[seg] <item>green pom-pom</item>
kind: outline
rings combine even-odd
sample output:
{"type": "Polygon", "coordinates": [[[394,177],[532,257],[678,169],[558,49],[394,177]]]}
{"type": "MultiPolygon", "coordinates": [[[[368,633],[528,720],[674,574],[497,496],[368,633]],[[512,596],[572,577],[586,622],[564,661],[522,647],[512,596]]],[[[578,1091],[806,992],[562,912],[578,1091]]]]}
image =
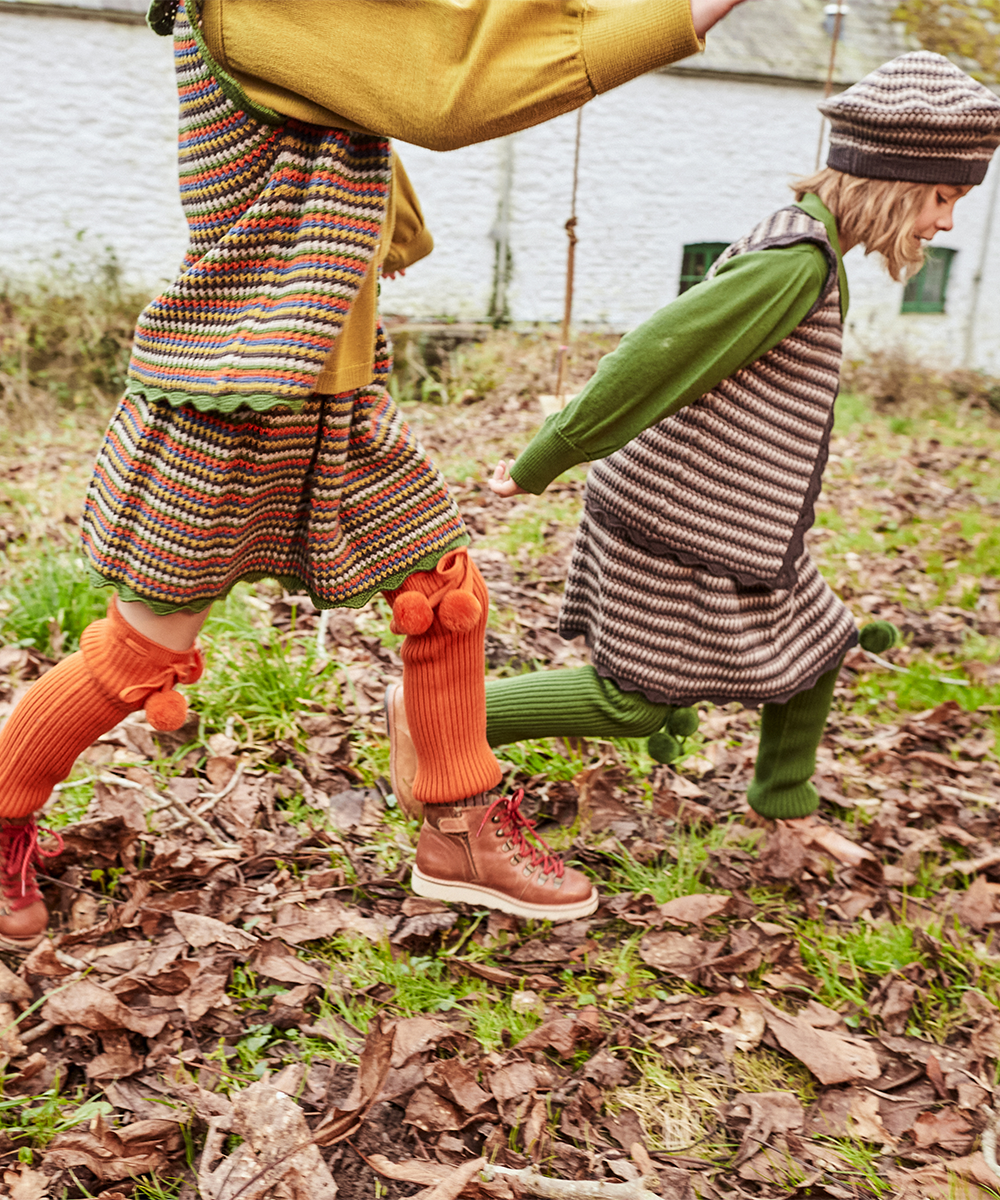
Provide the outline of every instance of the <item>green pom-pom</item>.
{"type": "Polygon", "coordinates": [[[896,626],[889,621],[876,621],[866,625],[860,630],[859,639],[861,647],[865,650],[877,654],[881,654],[895,646],[901,641],[901,636],[896,626]]]}
{"type": "Polygon", "coordinates": [[[670,733],[679,738],[689,737],[695,733],[699,726],[699,718],[697,710],[691,707],[674,709],[667,720],[666,727],[670,733]]]}
{"type": "Polygon", "coordinates": [[[648,743],[648,749],[652,758],[662,764],[668,764],[680,757],[682,750],[680,742],[670,732],[660,731],[650,736],[648,743]]]}

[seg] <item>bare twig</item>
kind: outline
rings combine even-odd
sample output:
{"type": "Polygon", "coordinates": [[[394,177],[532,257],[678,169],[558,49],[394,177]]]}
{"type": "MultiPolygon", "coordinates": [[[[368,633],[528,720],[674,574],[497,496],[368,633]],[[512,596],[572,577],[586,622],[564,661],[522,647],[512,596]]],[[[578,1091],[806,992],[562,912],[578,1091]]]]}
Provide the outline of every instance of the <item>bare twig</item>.
{"type": "Polygon", "coordinates": [[[950,785],[935,783],[934,788],[943,795],[956,798],[980,803],[992,807],[1000,807],[1000,800],[981,793],[950,785]]]}
{"type": "Polygon", "coordinates": [[[648,1185],[659,1186],[659,1180],[654,1176],[647,1176],[631,1182],[611,1182],[600,1180],[565,1180],[542,1176],[535,1167],[515,1169],[492,1164],[482,1167],[482,1176],[488,1182],[498,1177],[510,1183],[516,1184],[519,1189],[542,1200],[662,1200],[648,1185]]]}
{"type": "Polygon", "coordinates": [[[45,1020],[27,1030],[20,1034],[20,1039],[22,1043],[26,1045],[43,1037],[57,1027],[55,1023],[50,1021],[45,1020]]]}
{"type": "MultiPolygon", "coordinates": [[[[909,668],[899,666],[871,651],[864,650],[864,652],[871,661],[876,663],[883,667],[898,673],[913,674],[909,668]]],[[[970,681],[948,677],[931,676],[933,681],[951,685],[968,687],[972,686],[970,681]]]]}
{"type": "Polygon", "coordinates": [[[997,1161],[997,1137],[1000,1118],[987,1104],[981,1107],[988,1117],[988,1123],[981,1136],[981,1147],[983,1159],[994,1175],[1000,1178],[1000,1166],[997,1161]]]}
{"type": "Polygon", "coordinates": [[[189,822],[195,824],[202,829],[217,848],[229,850],[238,849],[235,844],[222,840],[213,827],[202,817],[176,796],[170,796],[170,805],[187,818],[189,822]]]}
{"type": "Polygon", "coordinates": [[[328,660],[330,656],[326,649],[326,644],[329,621],[332,609],[323,609],[320,613],[320,617],[318,622],[316,636],[316,649],[318,657],[322,660],[328,660]]]}
{"type": "Polygon", "coordinates": [[[197,810],[199,814],[203,814],[210,809],[217,803],[229,795],[235,789],[241,778],[246,765],[245,761],[241,760],[237,764],[233,776],[220,791],[203,796],[204,803],[199,805],[197,810]]]}

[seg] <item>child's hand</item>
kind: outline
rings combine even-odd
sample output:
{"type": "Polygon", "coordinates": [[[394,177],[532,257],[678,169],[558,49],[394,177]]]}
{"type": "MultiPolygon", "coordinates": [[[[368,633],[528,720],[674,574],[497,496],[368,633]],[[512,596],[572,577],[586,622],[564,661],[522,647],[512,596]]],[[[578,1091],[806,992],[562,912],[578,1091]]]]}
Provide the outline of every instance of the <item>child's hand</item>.
{"type": "Polygon", "coordinates": [[[500,460],[488,483],[490,490],[504,498],[508,498],[521,494],[528,494],[512,478],[507,464],[504,460],[500,460]]]}
{"type": "Polygon", "coordinates": [[[383,267],[382,274],[383,278],[392,280],[398,277],[404,277],[406,273],[406,268],[401,268],[397,270],[388,270],[383,267]]]}

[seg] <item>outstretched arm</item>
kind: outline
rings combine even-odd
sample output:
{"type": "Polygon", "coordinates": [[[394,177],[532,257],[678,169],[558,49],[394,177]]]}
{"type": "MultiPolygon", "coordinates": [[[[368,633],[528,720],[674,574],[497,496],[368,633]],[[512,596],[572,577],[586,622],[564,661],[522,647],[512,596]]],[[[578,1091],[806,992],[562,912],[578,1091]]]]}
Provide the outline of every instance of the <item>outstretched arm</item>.
{"type": "Polygon", "coordinates": [[[573,109],[636,76],[698,52],[703,35],[740,0],[338,0],[334,5],[298,0],[204,0],[202,29],[210,52],[255,103],[315,123],[353,127],[444,151],[517,131],[573,109]]]}
{"type": "Polygon", "coordinates": [[[767,352],[800,323],[819,296],[828,270],[820,248],[802,243],[788,247],[747,253],[730,259],[711,280],[699,283],[626,336],[616,351],[602,359],[594,377],[565,409],[550,416],[510,469],[510,476],[523,490],[537,494],[568,467],[610,455],[644,430],[702,396],[734,372],[767,352]]]}

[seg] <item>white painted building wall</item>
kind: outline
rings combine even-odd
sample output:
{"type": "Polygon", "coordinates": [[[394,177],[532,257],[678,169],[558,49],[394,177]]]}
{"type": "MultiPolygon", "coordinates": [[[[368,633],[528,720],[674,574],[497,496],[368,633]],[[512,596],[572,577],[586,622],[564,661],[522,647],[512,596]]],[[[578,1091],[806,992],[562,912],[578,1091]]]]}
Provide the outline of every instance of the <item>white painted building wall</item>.
{"type": "Polygon", "coordinates": [[[186,248],[187,234],[178,196],[176,165],[177,101],[170,39],[157,38],[144,26],[103,20],[4,12],[0,6],[0,225],[0,275],[25,276],[62,270],[68,262],[87,264],[113,249],[128,278],[152,289],[174,274],[186,248]]]}
{"type": "MultiPolygon", "coordinates": [[[[592,101],[583,112],[579,189],[574,319],[628,330],[676,296],[684,244],[734,240],[791,197],[787,182],[814,170],[819,128],[817,88],[653,73],[592,101]]],[[[444,154],[398,145],[439,246],[432,257],[413,267],[405,279],[383,283],[383,309],[417,316],[481,316],[489,305],[503,145],[490,143],[444,154]]],[[[955,230],[936,241],[959,251],[953,262],[945,314],[900,314],[903,286],[892,282],[877,261],[855,250],[846,257],[852,301],[846,349],[850,355],[906,342],[918,358],[960,366],[965,348],[973,277],[979,266],[989,203],[1000,208],[993,186],[997,166],[990,177],[957,205],[955,230]]],[[[509,292],[510,313],[518,321],[558,321],[562,314],[566,249],[565,220],[569,215],[576,116],[571,114],[514,136],[513,208],[510,235],[514,271],[509,292]]],[[[998,211],[984,265],[971,364],[1000,375],[1000,215],[998,211]]]]}
{"type": "MultiPolygon", "coordinates": [[[[137,25],[4,11],[0,2],[0,122],[4,184],[0,191],[0,274],[26,276],[114,251],[129,278],[153,289],[176,270],[186,242],[175,176],[176,103],[170,42],[137,25]]],[[[787,180],[813,169],[819,126],[815,87],[663,72],[646,76],[592,102],[583,110],[575,320],[627,330],[675,296],[684,243],[735,239],[788,197],[787,180]]],[[[399,145],[438,244],[435,253],[400,279],[383,284],[383,310],[415,316],[484,317],[493,290],[498,211],[505,155],[512,159],[512,202],[508,230],[514,271],[507,294],[510,316],[518,322],[557,321],[561,316],[576,116],[571,114],[502,142],[488,143],[445,154],[399,145]]],[[[937,240],[956,249],[945,314],[899,314],[902,289],[856,250],[847,259],[852,292],[848,354],[905,342],[924,360],[959,365],[969,344],[969,364],[1000,375],[1000,211],[985,256],[982,245],[989,200],[1000,205],[989,180],[958,205],[956,230],[937,240]],[[983,265],[975,333],[969,342],[968,321],[975,273],[983,265]]]]}

